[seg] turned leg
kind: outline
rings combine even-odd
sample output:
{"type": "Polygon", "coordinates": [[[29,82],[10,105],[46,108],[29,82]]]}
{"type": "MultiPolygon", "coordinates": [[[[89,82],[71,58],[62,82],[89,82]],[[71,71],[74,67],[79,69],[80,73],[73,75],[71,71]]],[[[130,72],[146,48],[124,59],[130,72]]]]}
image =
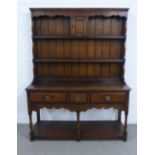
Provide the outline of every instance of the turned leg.
{"type": "Polygon", "coordinates": [[[30,133],[30,141],[33,141],[33,134],[32,125],[33,127],[32,118],[32,112],[33,111],[29,112],[29,121],[30,133]]]}
{"type": "Polygon", "coordinates": [[[40,121],[40,109],[38,109],[37,112],[37,123],[41,122],[40,121]]]}
{"type": "Polygon", "coordinates": [[[125,111],[125,121],[123,135],[123,140],[126,141],[127,141],[127,119],[128,113],[129,112],[125,111]]]}
{"type": "Polygon", "coordinates": [[[77,116],[77,141],[80,141],[80,112],[78,111],[76,112],[77,116]]]}
{"type": "Polygon", "coordinates": [[[118,122],[121,122],[121,112],[122,111],[118,110],[118,122]]]}

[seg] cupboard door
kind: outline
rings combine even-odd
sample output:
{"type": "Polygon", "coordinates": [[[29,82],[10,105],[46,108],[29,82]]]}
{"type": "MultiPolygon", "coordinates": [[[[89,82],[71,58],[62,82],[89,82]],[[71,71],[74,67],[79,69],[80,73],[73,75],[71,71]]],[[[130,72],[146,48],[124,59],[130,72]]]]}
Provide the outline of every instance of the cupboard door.
{"type": "Polygon", "coordinates": [[[76,36],[86,36],[87,35],[88,27],[87,29],[88,25],[88,18],[86,17],[73,17],[71,20],[71,35],[76,36]]]}

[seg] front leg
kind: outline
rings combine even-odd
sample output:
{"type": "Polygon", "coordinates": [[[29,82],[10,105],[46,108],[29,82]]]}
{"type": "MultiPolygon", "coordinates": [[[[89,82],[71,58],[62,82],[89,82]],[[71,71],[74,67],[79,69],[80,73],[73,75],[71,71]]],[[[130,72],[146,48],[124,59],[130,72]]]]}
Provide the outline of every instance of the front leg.
{"type": "Polygon", "coordinates": [[[32,126],[33,128],[32,117],[32,112],[33,111],[29,112],[29,122],[30,134],[30,141],[33,141],[33,133],[32,126]]]}
{"type": "Polygon", "coordinates": [[[38,109],[37,112],[37,123],[41,122],[40,121],[40,109],[38,109]]]}
{"type": "Polygon", "coordinates": [[[121,112],[122,111],[118,110],[118,122],[121,122],[121,112]]]}
{"type": "Polygon", "coordinates": [[[127,121],[128,113],[129,112],[125,111],[125,121],[123,135],[123,140],[126,141],[127,141],[127,121]]]}
{"type": "Polygon", "coordinates": [[[77,141],[80,141],[80,112],[78,111],[76,112],[77,116],[77,141]]]}

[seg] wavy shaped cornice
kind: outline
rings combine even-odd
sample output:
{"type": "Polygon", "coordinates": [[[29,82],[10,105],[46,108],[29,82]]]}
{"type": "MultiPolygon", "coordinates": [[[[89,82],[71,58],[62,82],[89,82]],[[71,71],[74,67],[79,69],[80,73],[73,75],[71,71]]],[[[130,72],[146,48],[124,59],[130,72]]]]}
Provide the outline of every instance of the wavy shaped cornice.
{"type": "Polygon", "coordinates": [[[47,17],[63,17],[67,18],[69,17],[84,16],[88,16],[89,18],[96,17],[111,17],[126,18],[127,16],[128,9],[87,9],[89,8],[83,9],[65,9],[67,8],[63,9],[61,8],[53,9],[55,8],[51,9],[50,8],[46,9],[41,8],[37,9],[34,9],[32,8],[30,9],[32,13],[32,18],[47,17]]]}

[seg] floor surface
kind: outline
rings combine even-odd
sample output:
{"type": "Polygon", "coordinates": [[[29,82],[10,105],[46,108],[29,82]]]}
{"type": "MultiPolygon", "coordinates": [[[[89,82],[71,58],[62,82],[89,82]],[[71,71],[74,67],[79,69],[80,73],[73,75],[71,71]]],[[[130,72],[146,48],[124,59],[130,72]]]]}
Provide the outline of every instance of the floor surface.
{"type": "Polygon", "coordinates": [[[128,128],[128,141],[126,142],[119,140],[111,141],[113,140],[95,141],[82,141],[78,142],[74,141],[45,141],[47,140],[41,141],[37,140],[32,142],[29,141],[29,135],[28,137],[29,130],[28,125],[23,125],[19,124],[17,127],[17,143],[18,147],[17,149],[18,155],[136,155],[137,153],[137,129],[136,125],[129,125],[128,128]]]}

